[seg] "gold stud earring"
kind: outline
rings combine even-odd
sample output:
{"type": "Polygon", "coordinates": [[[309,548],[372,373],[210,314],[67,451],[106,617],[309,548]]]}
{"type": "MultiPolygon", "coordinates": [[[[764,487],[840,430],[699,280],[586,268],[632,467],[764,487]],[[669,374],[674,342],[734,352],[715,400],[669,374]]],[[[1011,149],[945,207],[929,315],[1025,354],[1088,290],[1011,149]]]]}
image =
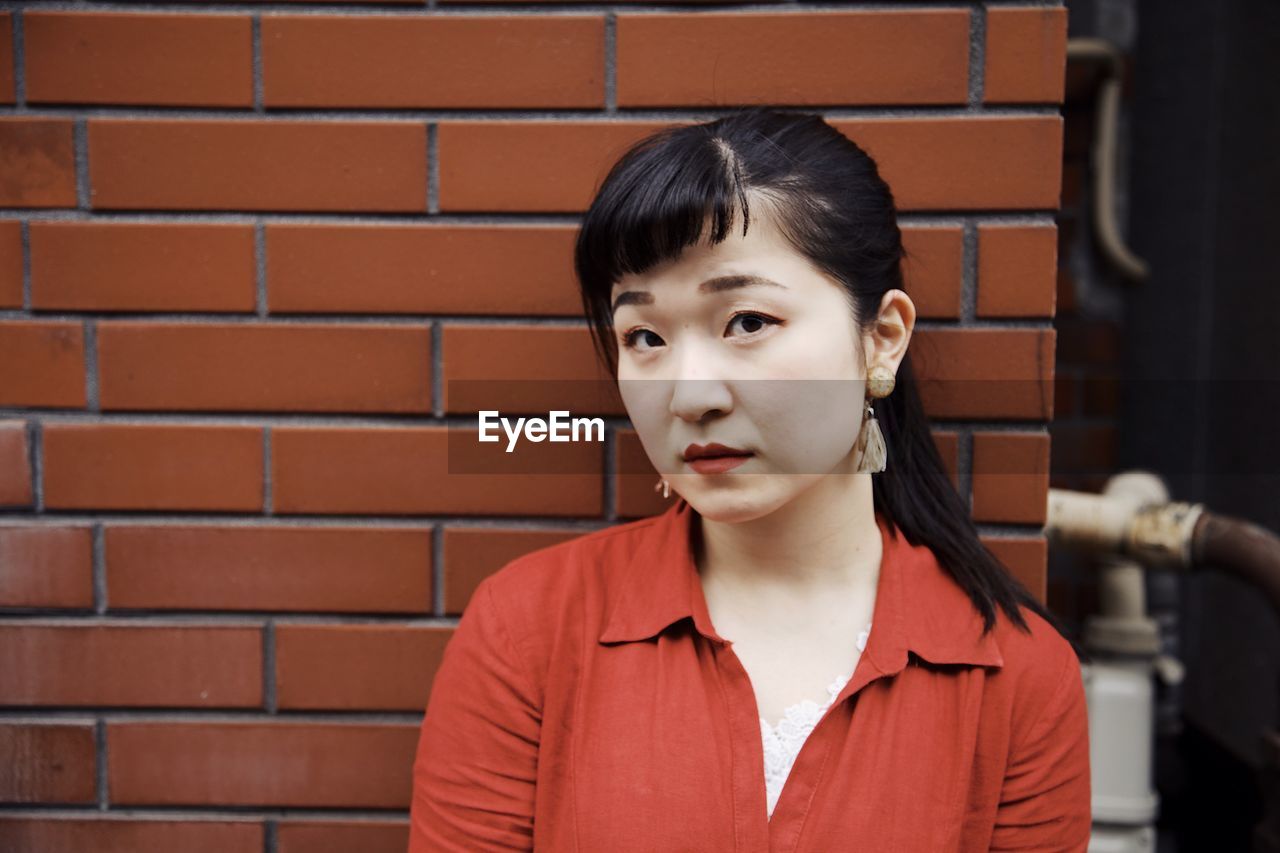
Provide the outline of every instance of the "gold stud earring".
{"type": "Polygon", "coordinates": [[[669,498],[670,494],[670,485],[664,477],[655,485],[654,490],[657,491],[661,491],[664,499],[669,498]]]}
{"type": "Polygon", "coordinates": [[[896,380],[894,372],[882,365],[877,365],[870,369],[867,381],[867,389],[870,396],[874,398],[882,398],[888,396],[894,388],[896,380]]]}

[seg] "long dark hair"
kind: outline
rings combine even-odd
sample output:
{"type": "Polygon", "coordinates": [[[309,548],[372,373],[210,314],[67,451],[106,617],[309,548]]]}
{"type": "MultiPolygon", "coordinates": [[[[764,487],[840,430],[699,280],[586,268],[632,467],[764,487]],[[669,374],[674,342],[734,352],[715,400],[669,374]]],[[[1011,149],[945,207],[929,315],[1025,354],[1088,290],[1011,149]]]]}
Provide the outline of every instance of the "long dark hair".
{"type": "MultiPolygon", "coordinates": [[[[901,262],[905,257],[893,196],[871,156],[816,114],[751,107],[703,124],[674,125],[655,132],[631,146],[608,173],[582,221],[575,247],[575,268],[597,352],[616,379],[617,353],[610,300],[613,285],[626,273],[639,274],[661,262],[677,258],[685,248],[698,242],[708,224],[713,245],[725,240],[740,208],[744,235],[750,222],[748,196],[766,200],[789,244],[842,286],[862,332],[866,333],[887,290],[904,288],[901,262]]],[[[1060,623],[981,542],[964,502],[954,489],[930,433],[908,352],[899,364],[894,391],[874,407],[883,427],[891,464],[885,472],[873,476],[874,505],[892,531],[901,530],[908,542],[927,545],[970,597],[988,632],[995,626],[998,605],[1020,629],[1030,632],[1018,604],[1036,612],[1070,640],[1060,623]]]]}

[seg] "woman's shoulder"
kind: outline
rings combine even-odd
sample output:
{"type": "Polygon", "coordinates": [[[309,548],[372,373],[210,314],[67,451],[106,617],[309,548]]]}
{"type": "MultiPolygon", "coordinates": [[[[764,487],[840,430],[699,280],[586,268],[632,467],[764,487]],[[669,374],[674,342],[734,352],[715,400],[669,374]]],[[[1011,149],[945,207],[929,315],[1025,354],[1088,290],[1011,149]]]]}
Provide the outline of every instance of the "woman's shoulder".
{"type": "Polygon", "coordinates": [[[656,516],[600,528],[526,553],[509,561],[480,581],[472,595],[472,600],[483,597],[519,647],[535,661],[543,661],[554,652],[559,640],[566,631],[576,631],[600,618],[613,591],[619,588],[636,553],[660,521],[656,516]]]}
{"type": "Polygon", "coordinates": [[[1027,627],[1017,626],[1003,609],[997,607],[997,620],[993,629],[1007,666],[1017,669],[1041,665],[1048,661],[1062,661],[1068,658],[1077,659],[1072,643],[1052,624],[1035,610],[1024,604],[1019,604],[1018,611],[1027,627]]]}
{"type": "Polygon", "coordinates": [[[1065,706],[1083,700],[1082,672],[1079,657],[1073,644],[1041,615],[1025,605],[1019,605],[1019,611],[1026,625],[1026,630],[1015,624],[1004,611],[999,611],[994,631],[1003,662],[998,675],[988,683],[1010,706],[1011,722],[1015,730],[1028,728],[1065,706]]]}
{"type": "Polygon", "coordinates": [[[660,519],[656,515],[590,531],[556,543],[535,549],[512,559],[480,582],[501,598],[538,599],[571,593],[584,584],[606,584],[621,572],[640,541],[653,529],[660,519]]]}

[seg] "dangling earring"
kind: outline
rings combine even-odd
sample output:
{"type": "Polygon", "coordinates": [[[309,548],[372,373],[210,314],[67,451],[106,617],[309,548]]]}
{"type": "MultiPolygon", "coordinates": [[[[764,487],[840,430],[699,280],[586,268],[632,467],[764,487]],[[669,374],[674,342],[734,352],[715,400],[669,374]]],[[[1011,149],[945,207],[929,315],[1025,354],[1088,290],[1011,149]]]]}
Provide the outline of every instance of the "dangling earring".
{"type": "MultiPolygon", "coordinates": [[[[876,473],[883,472],[887,466],[887,447],[872,405],[869,399],[867,399],[858,444],[861,454],[857,472],[876,473]]],[[[895,374],[884,366],[877,365],[870,371],[867,382],[868,398],[882,398],[887,396],[893,390],[895,383],[895,374]]]]}
{"type": "Polygon", "coordinates": [[[669,498],[670,494],[670,485],[667,480],[661,478],[654,488],[655,491],[661,491],[664,499],[669,498]]]}

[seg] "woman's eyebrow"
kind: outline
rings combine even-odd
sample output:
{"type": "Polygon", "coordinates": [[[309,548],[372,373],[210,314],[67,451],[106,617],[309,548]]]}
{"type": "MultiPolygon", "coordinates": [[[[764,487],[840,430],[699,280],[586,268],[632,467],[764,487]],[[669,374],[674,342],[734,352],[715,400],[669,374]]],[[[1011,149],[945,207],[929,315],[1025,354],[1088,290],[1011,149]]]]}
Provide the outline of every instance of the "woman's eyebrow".
{"type": "MultiPolygon", "coordinates": [[[[752,286],[773,286],[787,289],[785,285],[765,277],[748,274],[724,275],[702,282],[698,289],[700,293],[717,293],[752,286]]],[[[655,300],[653,294],[647,291],[623,291],[613,302],[612,311],[616,313],[619,307],[630,304],[641,305],[653,304],[655,300]]]]}

